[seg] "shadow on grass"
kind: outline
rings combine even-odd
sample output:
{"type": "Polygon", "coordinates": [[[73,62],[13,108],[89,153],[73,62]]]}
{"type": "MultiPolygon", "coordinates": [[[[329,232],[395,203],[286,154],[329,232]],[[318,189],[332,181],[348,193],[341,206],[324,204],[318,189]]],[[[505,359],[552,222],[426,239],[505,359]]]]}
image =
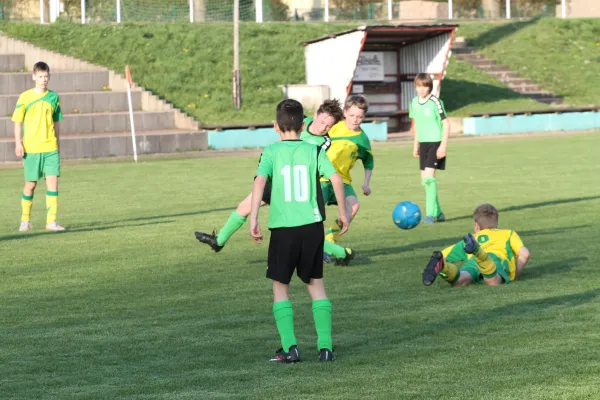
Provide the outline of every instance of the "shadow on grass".
{"type": "Polygon", "coordinates": [[[27,239],[33,238],[44,235],[65,235],[73,233],[92,232],[109,230],[114,229],[119,229],[144,226],[175,223],[177,220],[169,220],[165,221],[161,221],[126,225],[99,226],[95,227],[68,228],[64,231],[50,232],[41,230],[38,232],[26,232],[13,235],[4,236],[0,236],[0,241],[5,241],[27,239]]]}
{"type": "Polygon", "coordinates": [[[447,96],[441,95],[447,112],[452,112],[475,103],[493,103],[502,100],[526,99],[528,98],[508,88],[496,86],[464,80],[460,80],[449,78],[445,78],[443,85],[443,94],[451,94],[447,96]]]}
{"type": "Polygon", "coordinates": [[[488,46],[500,41],[504,38],[517,32],[529,26],[537,23],[542,17],[536,17],[525,21],[520,21],[499,25],[480,34],[473,38],[469,38],[468,43],[471,46],[479,48],[488,46]]]}
{"type": "Polygon", "coordinates": [[[575,257],[563,260],[558,260],[546,263],[530,268],[525,268],[523,275],[519,277],[518,281],[524,280],[537,279],[542,277],[545,275],[554,275],[568,273],[576,266],[584,263],[588,261],[588,257],[575,257]]]}

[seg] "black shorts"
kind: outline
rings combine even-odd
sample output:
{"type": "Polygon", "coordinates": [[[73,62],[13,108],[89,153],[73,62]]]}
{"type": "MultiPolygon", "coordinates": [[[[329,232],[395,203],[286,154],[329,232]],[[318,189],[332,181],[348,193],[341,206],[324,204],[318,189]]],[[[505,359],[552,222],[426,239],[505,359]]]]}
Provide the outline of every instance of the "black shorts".
{"type": "Polygon", "coordinates": [[[268,205],[270,205],[271,196],[272,184],[270,178],[266,183],[263,194],[262,201],[268,205]]]}
{"type": "Polygon", "coordinates": [[[295,269],[299,278],[304,282],[308,284],[313,279],[319,279],[323,278],[323,261],[324,227],[322,222],[297,227],[285,228],[276,228],[271,230],[271,235],[268,253],[267,270],[266,276],[270,279],[289,285],[295,269]]]}
{"type": "Polygon", "coordinates": [[[420,170],[424,170],[426,168],[432,168],[441,170],[445,170],[446,157],[438,160],[436,154],[441,142],[422,142],[419,144],[420,166],[420,170]]]}

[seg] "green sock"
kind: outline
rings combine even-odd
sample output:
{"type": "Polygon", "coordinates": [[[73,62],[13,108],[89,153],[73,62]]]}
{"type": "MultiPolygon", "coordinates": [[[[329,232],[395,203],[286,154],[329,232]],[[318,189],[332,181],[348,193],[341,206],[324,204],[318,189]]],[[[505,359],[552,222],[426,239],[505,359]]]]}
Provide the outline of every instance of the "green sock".
{"type": "Polygon", "coordinates": [[[223,227],[219,232],[217,239],[217,244],[220,246],[224,246],[231,236],[238,230],[243,226],[247,219],[247,217],[244,217],[238,214],[237,211],[234,211],[229,218],[223,227]]]}
{"type": "Polygon", "coordinates": [[[332,342],[332,309],[331,302],[327,299],[323,299],[321,300],[316,300],[312,302],[312,308],[314,320],[318,338],[317,341],[317,350],[326,349],[333,351],[332,342]]]}
{"type": "Polygon", "coordinates": [[[282,347],[285,352],[289,352],[290,347],[296,345],[296,338],[294,334],[294,317],[291,300],[279,301],[273,305],[273,311],[278,331],[280,335],[282,347]]]}
{"type": "Polygon", "coordinates": [[[440,212],[439,205],[437,197],[437,182],[435,178],[425,178],[421,184],[425,187],[426,195],[426,216],[437,217],[440,212]]]}
{"type": "Polygon", "coordinates": [[[324,243],[324,252],[337,258],[343,258],[346,256],[345,249],[344,247],[338,245],[325,240],[324,243]]]}

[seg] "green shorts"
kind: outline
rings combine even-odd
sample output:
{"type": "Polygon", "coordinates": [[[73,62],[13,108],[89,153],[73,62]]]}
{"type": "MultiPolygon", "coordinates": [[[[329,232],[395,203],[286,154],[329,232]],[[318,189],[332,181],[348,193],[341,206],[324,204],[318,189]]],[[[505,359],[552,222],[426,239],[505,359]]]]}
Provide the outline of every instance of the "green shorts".
{"type": "Polygon", "coordinates": [[[30,182],[36,182],[43,177],[50,176],[60,176],[60,156],[58,151],[51,151],[53,152],[37,153],[26,153],[23,158],[24,171],[25,181],[30,182]]]}
{"type": "MultiPolygon", "coordinates": [[[[324,201],[326,205],[337,205],[337,203],[333,187],[330,181],[324,182],[320,182],[320,183],[324,201]]],[[[347,198],[351,196],[357,197],[356,193],[351,185],[344,183],[344,187],[345,197],[347,198]]]]}
{"type": "MultiPolygon", "coordinates": [[[[510,272],[508,262],[507,260],[504,260],[492,253],[488,253],[488,255],[494,262],[496,266],[496,270],[499,275],[504,279],[504,283],[510,283],[510,272]]],[[[477,266],[475,258],[473,257],[466,262],[461,268],[460,271],[464,271],[468,273],[471,277],[474,283],[483,283],[484,281],[483,276],[480,272],[477,266]]]]}

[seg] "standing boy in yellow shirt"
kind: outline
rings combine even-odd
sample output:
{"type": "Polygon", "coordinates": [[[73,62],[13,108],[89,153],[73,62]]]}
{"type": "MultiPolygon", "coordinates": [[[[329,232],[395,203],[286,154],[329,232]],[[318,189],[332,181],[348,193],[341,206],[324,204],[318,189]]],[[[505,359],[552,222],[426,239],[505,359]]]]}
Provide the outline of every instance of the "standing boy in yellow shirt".
{"type": "Polygon", "coordinates": [[[58,95],[47,88],[50,76],[50,68],[45,62],[37,62],[33,68],[33,79],[35,83],[35,88],[23,92],[19,97],[12,118],[14,124],[15,146],[15,155],[23,158],[25,183],[22,195],[22,215],[19,231],[24,232],[31,230],[30,217],[34,193],[38,180],[45,176],[46,182],[46,206],[47,210],[46,225],[46,231],[64,231],[63,227],[56,222],[58,205],[58,178],[60,174],[60,157],[58,149],[58,127],[57,123],[63,119],[58,95]]]}

